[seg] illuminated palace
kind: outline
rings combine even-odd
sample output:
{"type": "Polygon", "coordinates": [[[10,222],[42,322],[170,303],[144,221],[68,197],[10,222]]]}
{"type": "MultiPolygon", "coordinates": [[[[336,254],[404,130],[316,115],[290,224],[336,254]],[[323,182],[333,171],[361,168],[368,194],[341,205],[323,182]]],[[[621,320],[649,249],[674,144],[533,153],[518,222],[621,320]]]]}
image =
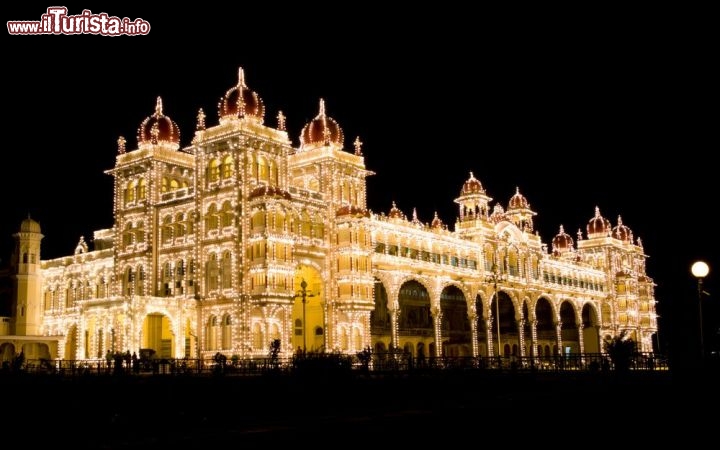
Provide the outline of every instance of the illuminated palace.
{"type": "Polygon", "coordinates": [[[396,348],[415,356],[548,356],[560,354],[601,352],[603,339],[628,332],[642,351],[650,351],[657,326],[653,280],[646,275],[646,256],[641,242],[619,218],[614,225],[590,206],[588,224],[573,237],[562,230],[546,245],[533,227],[535,213],[519,190],[506,203],[494,202],[472,172],[457,192],[458,215],[452,230],[436,215],[430,223],[421,222],[414,211],[407,215],[393,203],[385,213],[369,211],[366,204],[366,169],[359,138],[346,150],[342,130],[320,99],[318,115],[302,128],[298,146],[293,146],[280,111],[275,126],[265,125],[265,106],[259,95],[248,87],[241,68],[237,82],[219,100],[216,123],[210,125],[201,109],[191,144],[181,148],[179,127],[165,112],[159,97],[152,113],[140,123],[135,149],[120,136],[115,166],[105,172],[114,178],[113,227],[96,231],[89,246],[81,236],[73,255],[41,260],[41,225],[28,216],[14,235],[16,245],[3,290],[8,306],[0,331],[0,356],[5,362],[22,351],[26,358],[93,359],[118,351],[152,349],[163,358],[208,358],[218,353],[241,358],[267,356],[272,340],[280,340],[282,356],[298,351],[355,353],[370,346],[375,353],[396,348]]]}

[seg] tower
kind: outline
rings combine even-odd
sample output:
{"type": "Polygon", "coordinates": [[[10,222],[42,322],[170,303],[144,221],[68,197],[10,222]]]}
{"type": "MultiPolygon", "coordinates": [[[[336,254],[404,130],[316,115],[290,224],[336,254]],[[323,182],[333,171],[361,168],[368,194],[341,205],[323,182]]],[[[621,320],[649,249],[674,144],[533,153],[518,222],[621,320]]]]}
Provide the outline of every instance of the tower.
{"type": "Polygon", "coordinates": [[[40,259],[41,241],[43,237],[39,223],[29,217],[22,221],[18,232],[13,235],[16,241],[15,250],[12,259],[12,268],[14,275],[14,299],[11,315],[14,319],[14,330],[10,330],[12,334],[24,336],[40,335],[41,319],[42,277],[40,267],[40,259]]]}

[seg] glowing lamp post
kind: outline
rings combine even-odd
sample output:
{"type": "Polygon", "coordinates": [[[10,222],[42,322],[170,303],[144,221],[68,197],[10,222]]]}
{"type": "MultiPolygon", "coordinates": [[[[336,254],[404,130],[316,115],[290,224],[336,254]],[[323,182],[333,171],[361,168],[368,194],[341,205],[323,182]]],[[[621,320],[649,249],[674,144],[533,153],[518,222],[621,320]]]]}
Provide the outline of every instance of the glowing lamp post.
{"type": "Polygon", "coordinates": [[[306,305],[308,297],[312,297],[315,295],[307,290],[308,284],[303,277],[300,284],[301,290],[297,293],[297,297],[301,298],[302,304],[302,324],[303,346],[303,353],[307,352],[306,351],[306,305]]]}
{"type": "Polygon", "coordinates": [[[697,261],[691,265],[691,272],[693,276],[697,278],[698,302],[699,320],[700,342],[700,353],[701,361],[704,360],[704,340],[703,325],[702,302],[702,293],[703,295],[702,285],[703,279],[709,274],[709,266],[704,261],[697,261]]]}
{"type": "Polygon", "coordinates": [[[501,344],[500,317],[499,301],[498,290],[498,282],[502,282],[506,280],[500,273],[497,265],[493,263],[492,270],[492,274],[486,277],[486,281],[493,284],[494,289],[495,305],[495,320],[496,324],[497,340],[497,344],[498,350],[497,357],[502,357],[501,344]]]}

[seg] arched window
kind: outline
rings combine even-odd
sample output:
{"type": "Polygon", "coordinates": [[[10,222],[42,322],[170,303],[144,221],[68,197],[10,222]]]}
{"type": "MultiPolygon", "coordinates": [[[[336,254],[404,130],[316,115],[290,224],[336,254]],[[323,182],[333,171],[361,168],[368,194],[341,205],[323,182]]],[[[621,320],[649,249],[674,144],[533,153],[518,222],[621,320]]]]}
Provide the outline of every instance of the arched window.
{"type": "Polygon", "coordinates": [[[216,230],[218,227],[218,222],[219,224],[217,213],[217,208],[215,204],[211,204],[208,209],[207,213],[205,217],[205,221],[206,231],[216,230]]]}
{"type": "Polygon", "coordinates": [[[144,223],[145,222],[141,221],[136,224],[136,225],[133,232],[135,241],[136,242],[140,243],[145,242],[145,236],[144,223]]]}
{"type": "Polygon", "coordinates": [[[140,265],[136,269],[135,293],[138,295],[145,295],[145,275],[144,266],[140,265]]]}
{"type": "Polygon", "coordinates": [[[162,242],[166,244],[172,240],[172,216],[165,216],[162,221],[161,238],[162,242]]]}
{"type": "Polygon", "coordinates": [[[210,161],[208,168],[208,182],[213,182],[218,181],[220,174],[220,164],[217,159],[214,159],[210,161]]]}
{"type": "Polygon", "coordinates": [[[174,226],[175,233],[175,237],[184,237],[186,233],[185,217],[183,213],[180,213],[176,215],[174,226]]]}
{"type": "Polygon", "coordinates": [[[230,251],[226,251],[223,253],[222,264],[222,289],[228,289],[232,287],[232,260],[230,251]]]}
{"type": "Polygon", "coordinates": [[[206,350],[217,350],[217,331],[218,325],[216,316],[211,316],[208,321],[206,328],[206,350]]]}
{"type": "Polygon", "coordinates": [[[231,204],[228,200],[222,205],[221,219],[221,223],[222,227],[230,227],[233,223],[234,216],[231,204]]]}
{"type": "Polygon", "coordinates": [[[138,194],[137,196],[139,200],[145,200],[147,196],[147,188],[145,179],[144,178],[139,180],[138,187],[138,194]]]}
{"type": "Polygon", "coordinates": [[[207,279],[207,292],[214,291],[218,289],[218,265],[217,256],[215,253],[211,253],[208,257],[207,266],[206,265],[207,279]]]}
{"type": "Polygon", "coordinates": [[[233,170],[233,160],[232,156],[228,155],[223,159],[223,160],[221,172],[221,175],[223,179],[228,179],[232,176],[233,170]]]}
{"type": "Polygon", "coordinates": [[[230,349],[232,346],[232,341],[231,337],[232,327],[231,328],[232,323],[230,314],[223,317],[221,334],[222,336],[222,349],[230,349]]]}
{"type": "Polygon", "coordinates": [[[265,158],[263,157],[259,157],[258,160],[258,181],[269,181],[269,171],[268,164],[265,158]]]}
{"type": "Polygon", "coordinates": [[[136,181],[130,181],[127,186],[125,193],[125,202],[127,203],[131,203],[135,201],[136,187],[136,181]]]}
{"type": "Polygon", "coordinates": [[[164,193],[168,191],[169,189],[169,181],[167,177],[163,177],[161,183],[161,192],[164,193]]]}
{"type": "Polygon", "coordinates": [[[123,280],[123,294],[130,296],[134,293],[134,285],[135,277],[132,268],[128,267],[125,272],[123,280]]]}

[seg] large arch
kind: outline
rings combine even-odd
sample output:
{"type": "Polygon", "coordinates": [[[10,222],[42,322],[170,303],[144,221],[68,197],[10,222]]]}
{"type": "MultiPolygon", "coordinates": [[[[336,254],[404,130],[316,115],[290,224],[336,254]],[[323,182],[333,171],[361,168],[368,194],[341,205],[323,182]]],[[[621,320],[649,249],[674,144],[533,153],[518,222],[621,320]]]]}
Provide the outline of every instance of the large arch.
{"type": "MultiPolygon", "coordinates": [[[[420,342],[425,344],[425,348],[430,347],[435,349],[433,316],[432,318],[430,296],[426,287],[416,280],[412,279],[402,284],[399,290],[398,297],[399,312],[398,317],[398,346],[409,352],[412,356],[416,356],[415,350],[420,342]]],[[[436,356],[433,352],[430,356],[436,356]]]]}
{"type": "Polygon", "coordinates": [[[573,304],[570,301],[566,300],[561,302],[559,312],[561,324],[561,338],[563,347],[562,352],[563,354],[576,353],[574,354],[580,353],[580,340],[576,312],[573,304]]]}
{"type": "Polygon", "coordinates": [[[389,348],[392,342],[392,318],[388,306],[388,294],[382,281],[375,277],[374,294],[374,307],[370,315],[370,325],[372,342],[375,349],[385,351],[389,348]]]}
{"type": "Polygon", "coordinates": [[[488,341],[488,336],[487,317],[485,314],[485,310],[483,307],[483,298],[478,294],[475,300],[476,326],[476,330],[478,349],[478,354],[484,356],[490,356],[489,349],[487,345],[488,341]]]}
{"type": "Polygon", "coordinates": [[[600,337],[600,324],[598,312],[594,305],[588,302],[583,305],[581,312],[583,327],[583,345],[584,343],[583,353],[600,353],[602,350],[602,345],[600,337]]]}
{"type": "Polygon", "coordinates": [[[493,297],[491,304],[491,314],[493,317],[493,330],[490,331],[493,335],[495,355],[508,357],[513,356],[519,356],[519,335],[516,318],[515,308],[511,298],[506,292],[500,290],[493,297]]]}
{"type": "Polygon", "coordinates": [[[306,352],[317,352],[324,351],[326,347],[325,310],[324,293],[322,287],[322,278],[320,270],[315,266],[307,264],[301,264],[296,272],[294,280],[294,289],[295,293],[291,316],[292,334],[291,342],[292,348],[306,352]]]}
{"type": "MultiPolygon", "coordinates": [[[[472,357],[472,333],[470,323],[468,317],[468,311],[467,304],[464,293],[456,286],[451,285],[444,288],[440,296],[441,322],[442,356],[451,357],[472,357]]],[[[419,350],[417,355],[420,356],[419,350]]]]}
{"type": "Polygon", "coordinates": [[[557,340],[554,315],[552,305],[549,299],[545,297],[540,297],[537,301],[535,307],[536,331],[536,343],[535,341],[536,350],[535,354],[539,357],[551,358],[557,351],[557,340]]]}
{"type": "Polygon", "coordinates": [[[154,350],[156,355],[160,358],[175,358],[175,337],[169,317],[161,313],[150,313],[145,318],[142,325],[141,348],[154,350]]]}

